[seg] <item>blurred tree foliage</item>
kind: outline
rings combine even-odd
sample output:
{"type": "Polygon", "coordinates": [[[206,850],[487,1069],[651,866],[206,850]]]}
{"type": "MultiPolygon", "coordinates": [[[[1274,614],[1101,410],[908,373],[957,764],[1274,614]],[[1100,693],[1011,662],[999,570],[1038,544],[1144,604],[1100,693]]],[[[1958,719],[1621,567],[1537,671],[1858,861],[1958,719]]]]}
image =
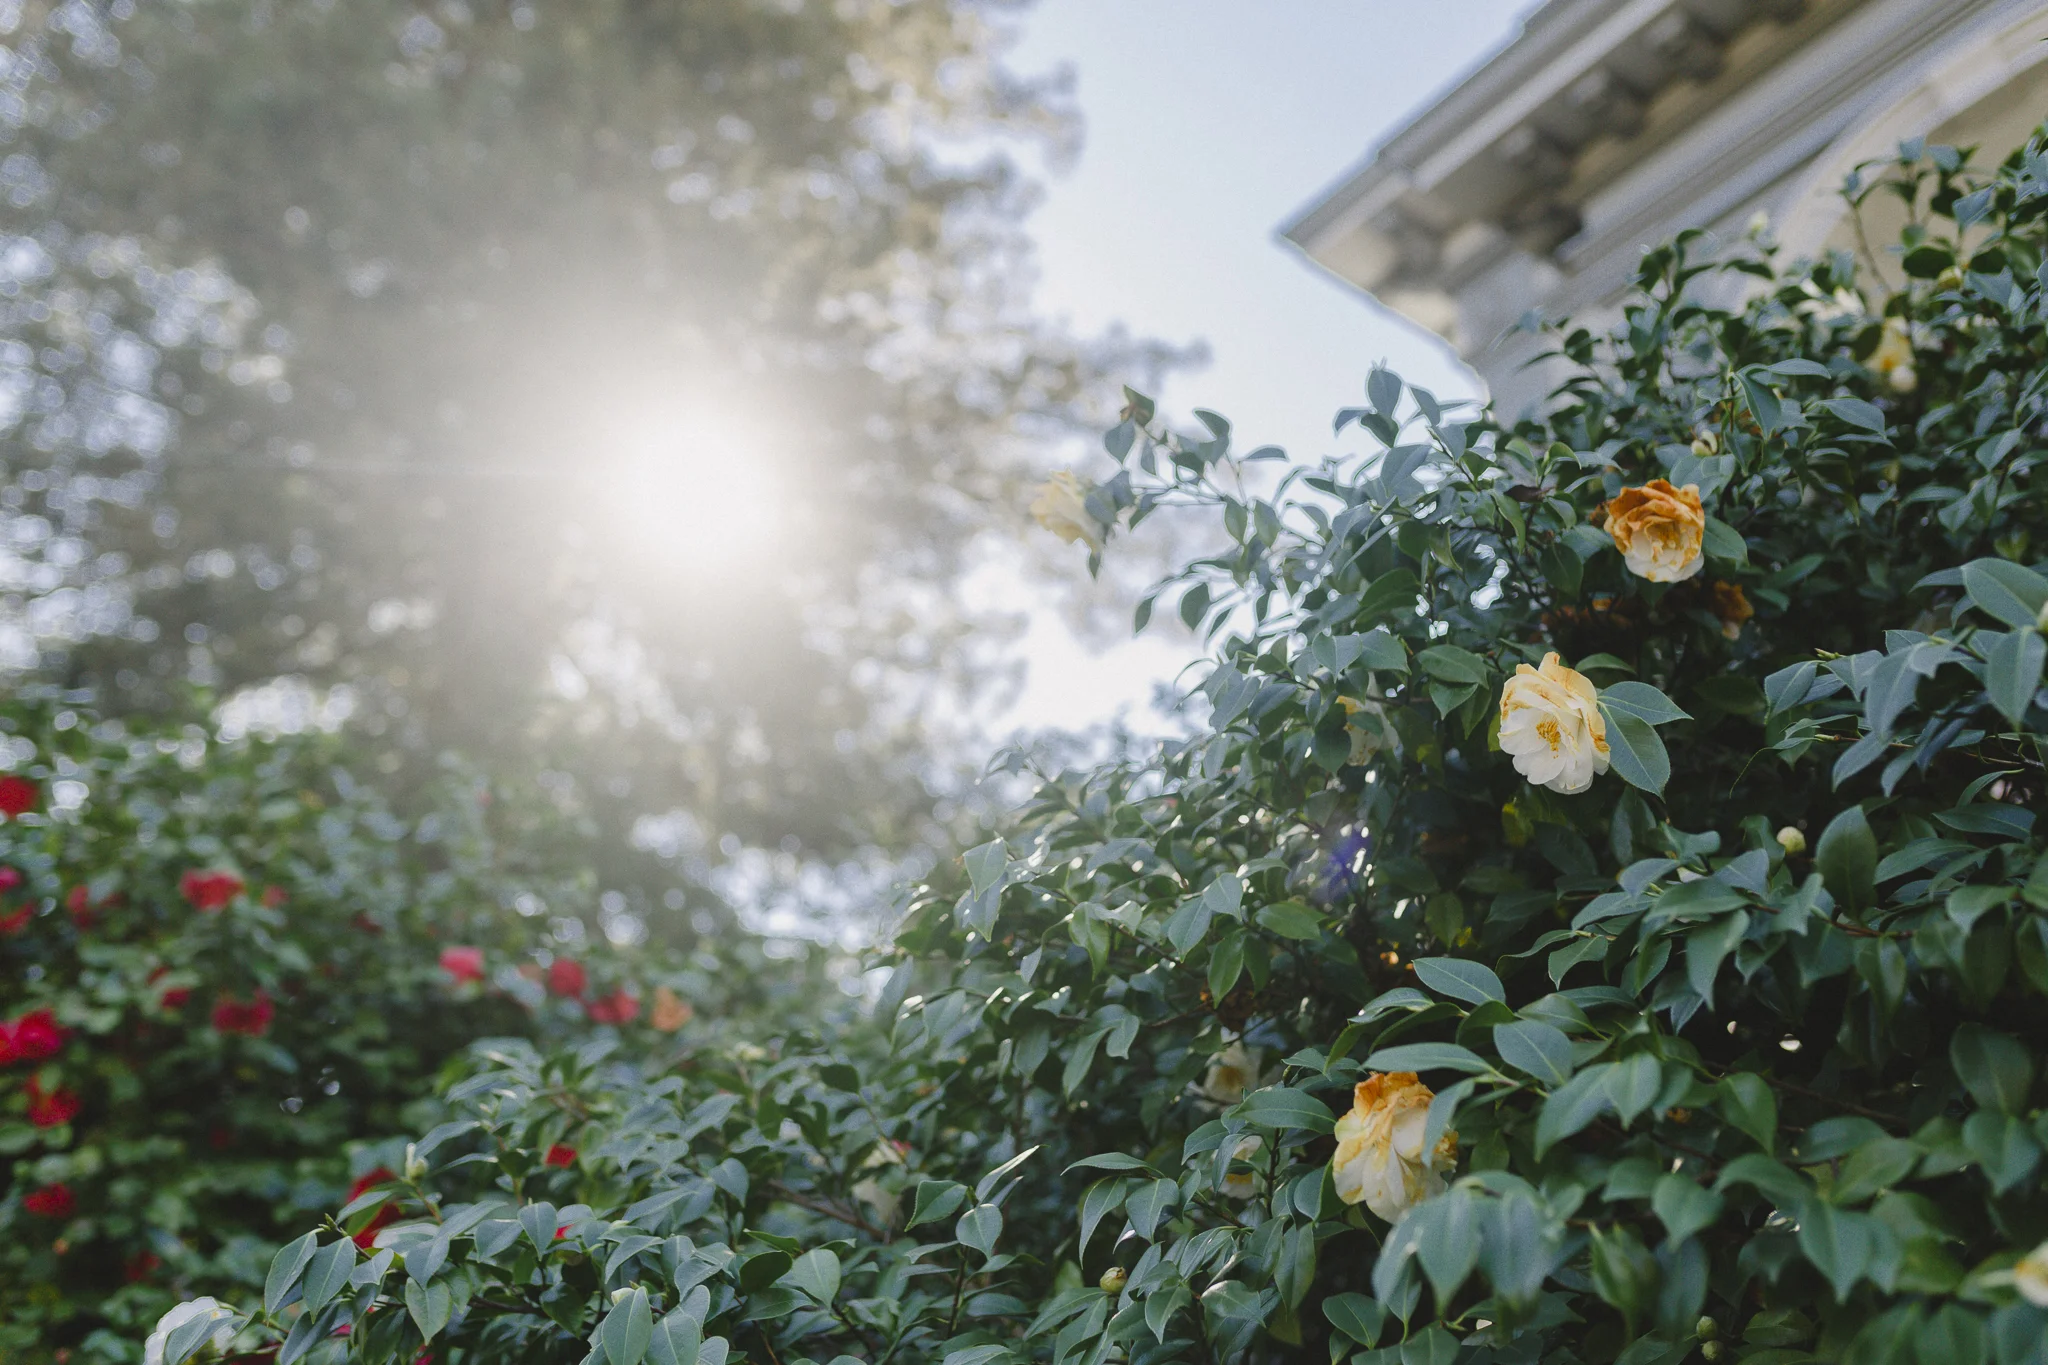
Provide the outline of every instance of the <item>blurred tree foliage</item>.
{"type": "MultiPolygon", "coordinates": [[[[972,680],[967,615],[948,588],[989,508],[1012,506],[1025,450],[1083,414],[1101,369],[1162,358],[1114,339],[1091,347],[1048,332],[1019,307],[1030,184],[1006,149],[1028,143],[1058,158],[1076,131],[1057,84],[1019,82],[998,64],[1011,0],[707,0],[78,3],[0,5],[13,24],[0,113],[6,136],[0,302],[12,588],[4,649],[126,709],[174,707],[188,684],[224,693],[279,677],[303,680],[298,702],[343,683],[399,782],[445,748],[552,768],[556,794],[615,830],[663,813],[662,851],[705,862],[719,835],[830,857],[926,839],[937,697],[972,680]]],[[[668,874],[621,845],[607,884],[654,884],[668,874]]]]}

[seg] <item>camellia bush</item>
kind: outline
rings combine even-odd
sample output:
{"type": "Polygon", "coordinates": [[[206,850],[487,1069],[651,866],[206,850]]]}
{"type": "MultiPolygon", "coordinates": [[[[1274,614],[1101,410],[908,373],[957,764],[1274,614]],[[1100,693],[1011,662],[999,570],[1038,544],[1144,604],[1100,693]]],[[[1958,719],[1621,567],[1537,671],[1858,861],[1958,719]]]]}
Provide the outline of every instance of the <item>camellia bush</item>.
{"type": "Polygon", "coordinates": [[[2048,864],[2042,854],[2045,489],[2047,162],[2039,142],[1982,178],[1954,150],[1913,148],[1858,189],[1903,196],[1915,212],[1886,293],[1844,257],[1782,267],[1761,241],[1710,258],[1698,236],[1649,252],[1618,332],[1557,331],[1572,377],[1545,418],[1508,428],[1378,372],[1338,426],[1364,428],[1373,452],[1304,470],[1233,452],[1224,419],[1175,435],[1138,396],[1107,440],[1113,474],[1049,485],[1040,518],[1093,553],[1163,505],[1215,514],[1229,548],[1189,566],[1160,598],[1216,644],[1201,734],[1091,771],[1046,773],[1014,821],[965,857],[959,883],[910,890],[872,1021],[802,1010],[755,1036],[480,1047],[399,1166],[275,1256],[261,1292],[181,1304],[146,1343],[149,1363],[275,1352],[275,1361],[693,1364],[846,1360],[972,1365],[1347,1360],[1356,1365],[1668,1365],[1679,1360],[2034,1365],[2048,1359],[2048,1221],[2039,1051],[2048,1034],[2048,864]]]}
{"type": "Polygon", "coordinates": [[[105,723],[71,700],[15,697],[0,706],[0,1010],[0,1359],[126,1359],[164,1311],[199,1290],[228,1294],[259,1286],[272,1254],[309,1219],[339,1210],[359,1183],[402,1151],[384,1140],[407,1129],[448,1061],[481,1036],[576,1040],[598,1033],[676,1033],[698,1007],[729,1008],[765,979],[745,943],[723,968],[672,945],[617,952],[599,929],[598,889],[573,854],[580,830],[548,800],[503,793],[458,767],[402,814],[350,777],[347,746],[328,736],[218,743],[203,730],[105,723]]]}

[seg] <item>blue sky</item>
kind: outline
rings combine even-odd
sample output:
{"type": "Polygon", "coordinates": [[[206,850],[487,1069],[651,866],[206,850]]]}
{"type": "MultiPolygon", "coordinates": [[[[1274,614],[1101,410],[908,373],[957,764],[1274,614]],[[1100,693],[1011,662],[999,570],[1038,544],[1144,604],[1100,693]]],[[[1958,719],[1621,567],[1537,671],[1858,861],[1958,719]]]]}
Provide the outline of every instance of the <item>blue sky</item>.
{"type": "MultiPolygon", "coordinates": [[[[1161,397],[1171,414],[1207,406],[1233,419],[1241,448],[1273,442],[1308,462],[1339,447],[1330,435],[1330,415],[1359,399],[1369,367],[1380,360],[1445,397],[1474,394],[1476,382],[1436,338],[1391,315],[1315,268],[1277,238],[1278,228],[1441,90],[1512,37],[1531,0],[1038,0],[1009,63],[1026,74],[1071,65],[1088,133],[1078,167],[1052,180],[1030,226],[1039,248],[1038,308],[1086,333],[1120,321],[1138,334],[1209,345],[1211,364],[1175,378],[1161,397]]],[[[1094,653],[1078,644],[1049,612],[1039,611],[1024,646],[1032,668],[1014,723],[1079,727],[1143,703],[1152,684],[1186,662],[1188,641],[1164,639],[1094,653]]]]}

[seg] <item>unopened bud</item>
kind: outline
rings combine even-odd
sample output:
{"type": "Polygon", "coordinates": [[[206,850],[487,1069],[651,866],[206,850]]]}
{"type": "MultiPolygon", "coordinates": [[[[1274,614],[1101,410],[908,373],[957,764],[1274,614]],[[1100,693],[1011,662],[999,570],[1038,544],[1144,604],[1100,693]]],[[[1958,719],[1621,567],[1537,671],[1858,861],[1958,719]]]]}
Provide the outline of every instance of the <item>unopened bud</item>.
{"type": "Polygon", "coordinates": [[[426,1160],[418,1156],[413,1145],[408,1143],[404,1163],[404,1176],[407,1181],[417,1182],[426,1175],[428,1168],[426,1160]]]}
{"type": "Polygon", "coordinates": [[[1717,1340],[1719,1335],[1719,1326],[1716,1320],[1710,1316],[1702,1316],[1696,1325],[1696,1335],[1701,1342],[1712,1342],[1717,1340]]]}
{"type": "Polygon", "coordinates": [[[2043,606],[2037,615],[2036,626],[2037,630],[2044,634],[2048,634],[2048,601],[2044,601],[2043,606]]]}
{"type": "Polygon", "coordinates": [[[1697,457],[1706,458],[1716,454],[1718,447],[1718,439],[1714,432],[1705,431],[1697,435],[1691,444],[1692,453],[1697,457]]]}
{"type": "Polygon", "coordinates": [[[1128,1280],[1128,1273],[1123,1267],[1113,1266],[1104,1271],[1098,1283],[1102,1291],[1112,1295],[1121,1293],[1128,1280]]]}
{"type": "Polygon", "coordinates": [[[1780,829],[1775,837],[1787,857],[1798,856],[1806,851],[1807,841],[1802,831],[1796,827],[1788,825],[1780,829]]]}
{"type": "Polygon", "coordinates": [[[1915,391],[1918,382],[1916,369],[1910,365],[1897,365],[1890,370],[1887,377],[1890,387],[1897,393],[1909,393],[1915,391]]]}
{"type": "Polygon", "coordinates": [[[610,1296],[610,1302],[615,1306],[621,1303],[635,1291],[632,1285],[614,1290],[610,1296]]]}
{"type": "Polygon", "coordinates": [[[1717,1341],[1702,1342],[1700,1350],[1703,1359],[1709,1362],[1718,1361],[1724,1353],[1722,1344],[1717,1341]]]}

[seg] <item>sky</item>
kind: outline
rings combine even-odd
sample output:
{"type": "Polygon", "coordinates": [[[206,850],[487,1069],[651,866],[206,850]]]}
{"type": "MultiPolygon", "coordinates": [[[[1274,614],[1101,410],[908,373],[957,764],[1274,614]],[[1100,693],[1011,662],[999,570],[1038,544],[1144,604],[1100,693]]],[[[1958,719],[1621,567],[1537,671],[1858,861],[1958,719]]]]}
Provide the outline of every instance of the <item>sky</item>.
{"type": "MultiPolygon", "coordinates": [[[[1026,75],[1072,66],[1087,138],[1077,167],[1046,182],[1045,200],[1029,224],[1040,255],[1037,309],[1086,335],[1121,321],[1136,334],[1208,345],[1210,364],[1172,379],[1160,399],[1171,416],[1204,406],[1231,418],[1240,450],[1272,442],[1307,463],[1340,448],[1329,428],[1334,410],[1359,401],[1368,369],[1381,361],[1445,398],[1476,395],[1479,384],[1442,342],[1322,272],[1277,236],[1280,228],[1449,85],[1509,40],[1532,5],[1526,0],[1039,0],[1008,63],[1026,75]]],[[[1022,648],[1030,671],[1009,723],[1016,728],[1082,728],[1124,712],[1138,723],[1155,684],[1188,663],[1187,637],[1146,639],[1098,652],[1078,641],[1053,607],[1063,588],[1040,587],[1022,648]]]]}

